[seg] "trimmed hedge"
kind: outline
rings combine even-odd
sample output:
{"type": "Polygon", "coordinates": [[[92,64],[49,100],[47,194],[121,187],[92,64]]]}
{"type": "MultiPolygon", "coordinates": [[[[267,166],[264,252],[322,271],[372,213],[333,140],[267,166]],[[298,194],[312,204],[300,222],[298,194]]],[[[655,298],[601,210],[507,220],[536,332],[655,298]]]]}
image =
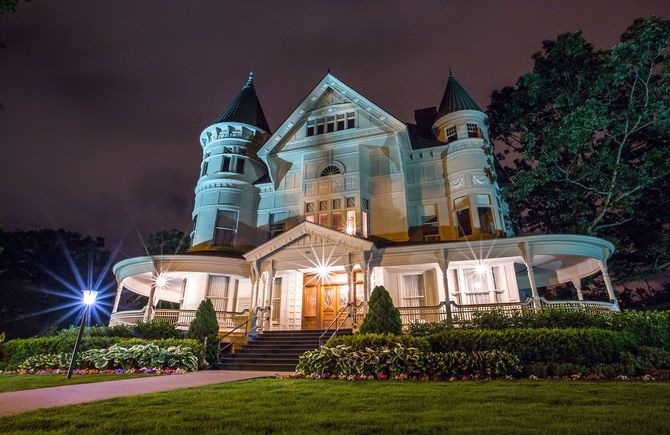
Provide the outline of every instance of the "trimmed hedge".
{"type": "MultiPolygon", "coordinates": [[[[0,345],[0,370],[15,370],[23,361],[32,356],[46,354],[72,353],[76,336],[69,334],[60,334],[55,336],[11,340],[0,345]]],[[[81,350],[96,349],[106,349],[115,344],[125,347],[141,344],[147,344],[152,343],[162,347],[179,346],[191,348],[198,358],[200,367],[204,366],[204,349],[202,343],[191,339],[159,339],[153,340],[149,339],[118,337],[96,336],[83,336],[81,344],[81,350]]]]}
{"type": "Polygon", "coordinates": [[[491,377],[502,377],[521,373],[521,366],[518,358],[506,352],[496,351],[435,353],[431,352],[423,352],[416,348],[410,348],[402,346],[359,349],[343,345],[338,345],[333,347],[325,347],[304,353],[300,358],[295,372],[308,375],[373,376],[382,379],[390,377],[404,377],[444,379],[460,375],[491,377]]]}
{"type": "Polygon", "coordinates": [[[630,333],[591,328],[583,329],[541,329],[476,330],[472,329],[454,329],[426,337],[433,352],[451,352],[455,351],[466,352],[501,350],[518,356],[524,366],[536,362],[561,363],[571,363],[589,366],[600,363],[618,362],[621,354],[625,352],[636,354],[640,347],[640,341],[630,333]]]}
{"type": "Polygon", "coordinates": [[[374,349],[384,347],[391,348],[400,345],[407,348],[416,348],[424,352],[430,351],[431,346],[426,339],[404,335],[378,334],[356,334],[352,335],[336,336],[330,339],[324,346],[331,348],[342,345],[350,347],[355,350],[370,348],[374,349]]]}

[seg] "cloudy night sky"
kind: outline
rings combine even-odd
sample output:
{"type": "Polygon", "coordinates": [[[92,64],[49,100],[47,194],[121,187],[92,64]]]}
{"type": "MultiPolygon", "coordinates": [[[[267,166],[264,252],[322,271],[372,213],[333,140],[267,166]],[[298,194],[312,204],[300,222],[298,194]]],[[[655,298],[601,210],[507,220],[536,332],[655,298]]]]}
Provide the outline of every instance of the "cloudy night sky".
{"type": "Polygon", "coordinates": [[[115,244],[129,230],[122,255],[135,254],[138,247],[136,228],[143,234],[169,228],[188,230],[202,152],[198,140],[199,133],[230,103],[253,70],[256,88],[271,128],[277,127],[330,68],[333,74],[400,119],[412,123],[415,109],[439,104],[451,64],[458,79],[482,107],[487,107],[492,90],[513,84],[519,76],[532,68],[531,55],[541,48],[541,41],[569,31],[583,30],[585,37],[599,48],[611,46],[636,17],[654,15],[670,18],[670,1],[467,1],[380,1],[296,2],[150,1],[34,0],[20,3],[16,15],[0,18],[0,38],[7,46],[0,55],[0,137],[2,169],[0,173],[0,225],[7,228],[61,227],[103,237],[115,244]]]}

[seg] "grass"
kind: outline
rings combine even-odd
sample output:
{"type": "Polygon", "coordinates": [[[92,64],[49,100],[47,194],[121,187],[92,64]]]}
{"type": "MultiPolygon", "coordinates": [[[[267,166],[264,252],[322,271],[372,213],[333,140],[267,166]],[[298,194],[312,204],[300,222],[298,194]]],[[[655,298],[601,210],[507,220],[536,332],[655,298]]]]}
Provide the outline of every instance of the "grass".
{"type": "Polygon", "coordinates": [[[416,382],[342,381],[258,379],[116,399],[59,408],[54,408],[0,418],[0,433],[28,432],[85,433],[227,433],[289,432],[294,433],[410,433],[424,432],[485,433],[667,433],[670,420],[670,383],[612,382],[510,381],[420,383],[416,382]]]}
{"type": "Polygon", "coordinates": [[[24,390],[49,387],[107,381],[133,378],[141,376],[152,376],[145,374],[76,374],[69,380],[65,380],[65,374],[24,375],[8,374],[2,374],[0,377],[0,393],[4,392],[24,390]]]}

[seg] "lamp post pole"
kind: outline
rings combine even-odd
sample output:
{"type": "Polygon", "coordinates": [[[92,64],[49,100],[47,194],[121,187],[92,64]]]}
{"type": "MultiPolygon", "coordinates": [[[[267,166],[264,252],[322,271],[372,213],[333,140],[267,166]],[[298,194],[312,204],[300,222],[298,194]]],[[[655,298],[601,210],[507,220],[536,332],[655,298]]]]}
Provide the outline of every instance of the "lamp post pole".
{"type": "Polygon", "coordinates": [[[77,335],[73,352],[71,359],[66,377],[66,379],[70,379],[72,376],[76,361],[76,356],[79,348],[85,325],[87,314],[90,309],[90,305],[85,305],[84,310],[81,321],[80,328],[77,335]]]}
{"type": "Polygon", "coordinates": [[[80,327],[76,339],[75,344],[66,377],[66,380],[69,380],[72,376],[75,366],[77,353],[79,348],[85,325],[87,317],[91,310],[92,306],[95,302],[98,292],[94,290],[82,290],[84,309],[82,316],[80,327]]]}

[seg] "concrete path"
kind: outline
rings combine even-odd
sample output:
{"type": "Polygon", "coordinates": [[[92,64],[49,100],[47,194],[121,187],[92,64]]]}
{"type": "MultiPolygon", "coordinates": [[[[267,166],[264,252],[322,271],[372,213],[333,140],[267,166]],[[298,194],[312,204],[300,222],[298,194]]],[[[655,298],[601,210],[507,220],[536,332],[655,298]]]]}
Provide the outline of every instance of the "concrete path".
{"type": "Polygon", "coordinates": [[[29,411],[42,408],[75,404],[113,398],[147,393],[167,391],[183,388],[187,388],[254,378],[275,376],[276,372],[256,371],[231,371],[223,370],[215,371],[209,370],[178,375],[146,377],[53,387],[12,392],[0,393],[0,416],[29,411]]]}

